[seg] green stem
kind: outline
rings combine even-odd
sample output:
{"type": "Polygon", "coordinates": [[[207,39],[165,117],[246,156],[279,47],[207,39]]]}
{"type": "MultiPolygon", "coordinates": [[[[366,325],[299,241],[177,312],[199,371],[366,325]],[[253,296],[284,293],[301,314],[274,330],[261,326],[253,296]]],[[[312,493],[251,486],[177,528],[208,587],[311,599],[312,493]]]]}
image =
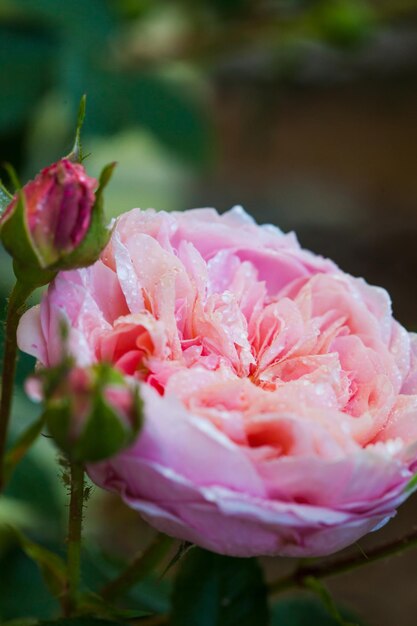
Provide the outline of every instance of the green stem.
{"type": "Polygon", "coordinates": [[[101,595],[106,601],[113,600],[134,585],[145,578],[158,564],[165,556],[173,543],[173,539],[163,534],[159,534],[148,548],[129,564],[127,568],[115,579],[106,585],[101,591],[101,595]]]}
{"type": "Polygon", "coordinates": [[[16,336],[18,324],[24,311],[24,306],[27,299],[34,289],[18,281],[15,285],[11,293],[8,304],[5,331],[5,337],[1,389],[0,414],[0,493],[4,487],[4,458],[6,447],[8,430],[10,421],[17,356],[17,347],[16,336]]]}
{"type": "Polygon", "coordinates": [[[79,590],[81,557],[81,543],[82,527],[84,492],[84,466],[73,462],[70,467],[70,476],[71,486],[68,527],[67,546],[67,586],[63,604],[65,617],[72,616],[77,607],[79,590]]]}
{"type": "Polygon", "coordinates": [[[317,565],[306,566],[302,566],[298,568],[290,575],[272,583],[269,587],[270,593],[277,594],[298,587],[304,587],[306,579],[310,577],[317,579],[322,579],[349,572],[358,568],[401,553],[407,549],[417,546],[417,530],[414,531],[400,539],[375,548],[367,552],[366,556],[362,553],[328,563],[324,562],[317,565]]]}

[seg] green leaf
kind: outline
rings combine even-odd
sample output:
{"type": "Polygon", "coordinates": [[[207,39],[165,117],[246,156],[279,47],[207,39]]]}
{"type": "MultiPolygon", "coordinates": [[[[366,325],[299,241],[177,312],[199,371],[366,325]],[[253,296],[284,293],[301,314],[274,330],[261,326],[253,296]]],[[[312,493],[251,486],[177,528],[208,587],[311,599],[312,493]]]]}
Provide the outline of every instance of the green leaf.
{"type": "MultiPolygon", "coordinates": [[[[128,609],[133,609],[147,613],[168,613],[170,609],[171,580],[153,576],[149,576],[132,587],[123,597],[123,606],[128,609]]],[[[124,570],[128,563],[120,562],[115,563],[114,559],[91,547],[87,549],[84,547],[82,562],[82,579],[87,589],[100,589],[114,579],[124,570]]]]}
{"type": "Polygon", "coordinates": [[[317,596],[322,602],[324,606],[337,624],[340,626],[358,626],[358,625],[344,620],[333,598],[325,585],[319,580],[313,576],[309,576],[303,580],[304,585],[317,595],[317,596]]]}
{"type": "Polygon", "coordinates": [[[148,611],[142,611],[138,609],[124,609],[114,606],[110,603],[105,602],[97,593],[87,592],[80,597],[78,608],[78,614],[92,615],[106,619],[137,619],[151,615],[148,611]]]}
{"type": "MultiPolygon", "coordinates": [[[[319,599],[303,594],[284,599],[278,602],[272,609],[272,619],[271,626],[339,626],[340,622],[337,621],[332,617],[319,599]]],[[[363,624],[348,611],[342,608],[340,612],[344,619],[352,620],[356,620],[356,624],[363,624]]]]}
{"type": "Polygon", "coordinates": [[[65,489],[58,475],[56,463],[56,451],[48,440],[40,438],[29,452],[16,467],[6,488],[5,494],[14,499],[31,507],[43,521],[43,530],[42,537],[46,538],[60,534],[65,513],[63,506],[66,500],[65,489]]]}
{"type": "Polygon", "coordinates": [[[111,621],[106,619],[94,618],[89,616],[87,617],[67,618],[51,621],[47,621],[41,622],[39,626],[115,626],[118,624],[122,626],[123,622],[119,621],[111,621]]]}
{"type": "Polygon", "coordinates": [[[4,473],[7,481],[9,479],[12,471],[25,455],[28,450],[40,434],[45,423],[44,415],[42,416],[35,421],[22,433],[14,444],[8,451],[5,457],[4,464],[4,473]]]}
{"type": "Polygon", "coordinates": [[[51,593],[56,597],[60,597],[64,591],[66,586],[66,567],[64,561],[57,555],[46,548],[32,541],[26,537],[20,532],[15,529],[15,536],[25,554],[35,562],[39,567],[46,584],[51,593]]]}
{"type": "Polygon", "coordinates": [[[34,617],[41,619],[49,619],[58,611],[58,603],[49,592],[43,580],[38,567],[32,560],[28,558],[20,548],[16,547],[0,558],[0,621],[3,625],[4,621],[34,617]]]}
{"type": "Polygon", "coordinates": [[[13,529],[16,528],[23,530],[32,530],[42,528],[43,520],[41,516],[29,505],[12,498],[3,495],[0,499],[0,557],[11,545],[15,545],[15,534],[13,529]]]}
{"type": "Polygon", "coordinates": [[[171,626],[267,626],[269,622],[266,588],[263,579],[262,571],[256,560],[226,557],[196,548],[190,552],[184,560],[175,584],[173,596],[173,609],[171,626]]]}
{"type": "Polygon", "coordinates": [[[34,618],[16,618],[18,619],[14,619],[6,621],[2,621],[2,626],[34,626],[40,621],[34,618]]]}

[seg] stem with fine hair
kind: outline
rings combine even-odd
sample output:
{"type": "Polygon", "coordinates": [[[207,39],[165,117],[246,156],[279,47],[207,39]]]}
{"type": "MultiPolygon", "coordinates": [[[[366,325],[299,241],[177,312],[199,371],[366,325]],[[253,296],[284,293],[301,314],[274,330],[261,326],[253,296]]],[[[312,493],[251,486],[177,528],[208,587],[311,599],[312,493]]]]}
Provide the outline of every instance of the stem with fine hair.
{"type": "Polygon", "coordinates": [[[71,463],[70,470],[70,498],[67,541],[67,583],[63,603],[65,617],[69,617],[73,615],[77,607],[79,590],[80,576],[82,523],[83,515],[84,489],[84,468],[81,464],[75,463],[71,463]]]}
{"type": "Polygon", "coordinates": [[[4,458],[11,413],[14,383],[15,379],[17,355],[17,342],[16,335],[19,322],[24,310],[26,300],[32,292],[33,288],[18,281],[15,285],[11,293],[8,303],[5,330],[5,336],[1,388],[0,415],[0,493],[4,487],[4,458]]]}
{"type": "Polygon", "coordinates": [[[365,565],[379,561],[391,556],[398,555],[407,549],[417,546],[417,530],[413,530],[412,532],[402,538],[370,550],[365,556],[361,553],[328,563],[322,562],[316,565],[306,566],[302,566],[298,568],[291,574],[276,581],[269,585],[269,589],[270,593],[275,594],[295,588],[305,587],[305,580],[310,577],[318,579],[322,579],[349,572],[365,565]]]}
{"type": "Polygon", "coordinates": [[[158,534],[149,547],[128,565],[126,569],[115,579],[106,585],[101,592],[101,596],[106,600],[113,600],[122,594],[134,585],[145,578],[159,563],[165,556],[173,543],[173,539],[163,534],[158,534]]]}

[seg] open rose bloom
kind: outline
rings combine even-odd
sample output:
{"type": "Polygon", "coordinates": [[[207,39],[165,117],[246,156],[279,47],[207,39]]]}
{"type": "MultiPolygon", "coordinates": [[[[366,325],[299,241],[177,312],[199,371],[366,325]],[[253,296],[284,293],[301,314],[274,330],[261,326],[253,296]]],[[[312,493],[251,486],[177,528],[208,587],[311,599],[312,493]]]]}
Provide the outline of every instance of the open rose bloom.
{"type": "Polygon", "coordinates": [[[417,339],[393,319],[388,293],[342,272],[334,263],[301,249],[293,235],[284,235],[273,226],[258,226],[238,207],[222,216],[210,209],[173,213],[134,210],[119,217],[111,240],[98,262],[85,269],[58,274],[39,307],[26,312],[19,329],[19,346],[48,367],[60,359],[59,324],[63,316],[70,325],[69,349],[80,366],[106,360],[138,381],[144,403],[144,426],[134,444],[113,458],[88,467],[90,475],[97,484],[118,494],[157,529],[220,553],[242,556],[263,555],[317,556],[332,553],[382,525],[411,492],[406,488],[417,467],[417,339]]]}

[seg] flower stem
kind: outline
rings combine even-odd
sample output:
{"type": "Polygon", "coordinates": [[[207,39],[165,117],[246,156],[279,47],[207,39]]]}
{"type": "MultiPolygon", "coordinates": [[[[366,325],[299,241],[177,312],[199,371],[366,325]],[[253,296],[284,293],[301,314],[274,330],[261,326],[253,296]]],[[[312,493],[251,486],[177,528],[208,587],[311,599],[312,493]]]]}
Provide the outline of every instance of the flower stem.
{"type": "Polygon", "coordinates": [[[27,299],[34,289],[18,281],[15,285],[11,293],[8,304],[7,311],[5,331],[5,339],[2,374],[0,410],[0,493],[4,487],[4,458],[11,412],[17,357],[17,345],[16,336],[18,324],[24,311],[24,306],[27,299]]]}
{"type": "Polygon", "coordinates": [[[72,616],[77,607],[80,577],[82,523],[83,513],[84,491],[84,467],[76,463],[71,463],[70,470],[70,498],[68,528],[67,545],[67,586],[63,604],[65,617],[72,616]]]}
{"type": "Polygon", "coordinates": [[[134,585],[145,578],[157,565],[165,556],[173,543],[173,539],[163,534],[158,534],[155,539],[148,548],[129,564],[127,568],[115,579],[106,585],[101,592],[101,596],[107,600],[113,600],[134,585]]]}
{"type": "Polygon", "coordinates": [[[324,562],[315,565],[298,567],[293,573],[270,584],[269,589],[270,593],[277,594],[295,588],[304,587],[306,579],[310,577],[317,579],[323,579],[345,573],[366,565],[401,553],[407,549],[417,546],[417,530],[413,530],[412,532],[402,538],[370,550],[365,556],[363,553],[328,563],[324,562]]]}

